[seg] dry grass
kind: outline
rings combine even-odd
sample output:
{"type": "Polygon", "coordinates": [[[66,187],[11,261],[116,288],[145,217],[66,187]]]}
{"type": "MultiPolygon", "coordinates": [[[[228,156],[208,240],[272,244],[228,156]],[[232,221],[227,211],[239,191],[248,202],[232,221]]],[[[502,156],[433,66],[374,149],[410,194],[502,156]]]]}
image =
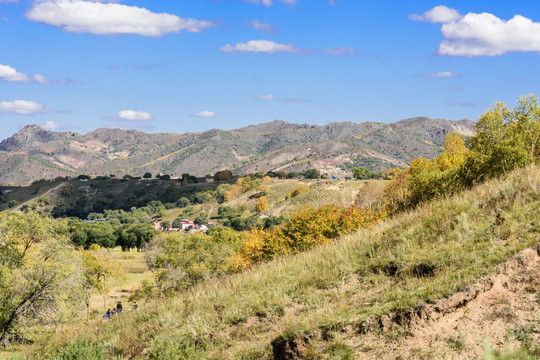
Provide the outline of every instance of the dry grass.
{"type": "Polygon", "coordinates": [[[55,352],[58,346],[77,336],[88,338],[92,344],[104,344],[108,354],[126,358],[181,358],[202,359],[271,358],[271,344],[277,337],[306,339],[307,352],[315,358],[322,358],[349,351],[336,334],[346,328],[361,329],[367,318],[416,308],[461,290],[525,248],[540,243],[540,224],[537,217],[540,212],[540,167],[530,167],[515,172],[504,180],[495,180],[449,199],[434,202],[368,229],[364,229],[339,241],[296,256],[279,259],[242,273],[203,283],[171,300],[149,303],[145,310],[106,325],[60,337],[36,350],[40,354],[55,352]],[[316,339],[321,333],[331,340],[310,345],[308,339],[316,339]],[[504,223],[497,224],[497,213],[504,217],[504,223]]]}

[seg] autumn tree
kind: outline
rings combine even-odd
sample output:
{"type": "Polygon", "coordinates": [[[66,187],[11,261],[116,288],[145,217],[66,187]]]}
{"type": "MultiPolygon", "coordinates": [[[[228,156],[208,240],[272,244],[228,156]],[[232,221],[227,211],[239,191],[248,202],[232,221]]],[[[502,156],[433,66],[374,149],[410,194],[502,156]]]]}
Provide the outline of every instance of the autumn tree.
{"type": "Polygon", "coordinates": [[[91,251],[81,250],[80,253],[82,260],[83,277],[84,299],[87,310],[87,320],[89,319],[90,307],[90,298],[93,293],[103,293],[106,289],[107,279],[113,278],[116,279],[124,278],[125,275],[116,262],[109,258],[101,255],[95,251],[91,251]]]}
{"type": "Polygon", "coordinates": [[[263,197],[259,197],[256,201],[255,209],[258,214],[262,213],[268,210],[268,202],[266,196],[261,196],[263,197]]]}
{"type": "Polygon", "coordinates": [[[30,212],[25,214],[12,214],[0,213],[0,341],[7,341],[21,336],[21,331],[30,326],[46,323],[50,324],[60,321],[72,313],[82,291],[81,259],[66,236],[62,224],[52,219],[43,217],[35,213],[30,212]]]}

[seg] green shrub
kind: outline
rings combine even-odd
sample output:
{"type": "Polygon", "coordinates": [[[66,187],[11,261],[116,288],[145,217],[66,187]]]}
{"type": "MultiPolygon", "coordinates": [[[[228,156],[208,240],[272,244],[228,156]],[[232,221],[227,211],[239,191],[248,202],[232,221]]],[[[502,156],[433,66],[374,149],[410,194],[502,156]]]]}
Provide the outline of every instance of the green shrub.
{"type": "Polygon", "coordinates": [[[50,359],[53,360],[82,360],[80,359],[89,360],[106,360],[105,349],[102,345],[95,344],[91,344],[89,340],[83,338],[79,338],[66,346],[60,349],[56,356],[50,359]]]}

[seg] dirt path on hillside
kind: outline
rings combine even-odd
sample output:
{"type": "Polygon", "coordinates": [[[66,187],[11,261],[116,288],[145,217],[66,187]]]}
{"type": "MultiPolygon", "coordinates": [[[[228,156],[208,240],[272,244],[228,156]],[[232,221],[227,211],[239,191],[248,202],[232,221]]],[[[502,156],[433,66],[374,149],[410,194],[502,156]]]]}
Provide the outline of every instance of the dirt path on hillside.
{"type": "Polygon", "coordinates": [[[414,314],[408,327],[400,327],[393,324],[390,317],[382,318],[383,334],[367,334],[350,338],[348,344],[356,348],[358,359],[476,359],[481,358],[486,343],[496,350],[518,350],[524,341],[533,344],[540,344],[540,248],[525,250],[518,256],[499,267],[499,273],[483,277],[467,291],[461,292],[428,306],[414,314]]]}

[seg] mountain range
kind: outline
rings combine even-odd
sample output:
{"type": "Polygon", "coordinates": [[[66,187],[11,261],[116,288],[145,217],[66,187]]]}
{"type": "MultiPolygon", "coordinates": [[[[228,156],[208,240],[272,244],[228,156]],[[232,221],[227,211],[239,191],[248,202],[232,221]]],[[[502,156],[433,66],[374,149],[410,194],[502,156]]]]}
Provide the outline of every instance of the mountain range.
{"type": "Polygon", "coordinates": [[[440,151],[445,135],[450,132],[455,132],[468,136],[474,133],[475,122],[465,119],[456,121],[418,117],[390,123],[365,122],[361,123],[337,122],[321,126],[305,124],[293,124],[278,120],[228,131],[215,129],[199,133],[145,133],[140,131],[102,128],[83,135],[75,132],[53,132],[36,125],[28,125],[0,143],[0,185],[23,185],[39,179],[48,179],[60,176],[95,175],[126,175],[140,176],[146,172],[179,176],[185,172],[199,177],[225,169],[229,169],[238,174],[284,170],[288,172],[314,168],[331,176],[343,177],[350,176],[350,169],[355,166],[366,166],[374,171],[378,171],[397,166],[404,166],[413,158],[419,157],[434,158],[440,151]]]}

